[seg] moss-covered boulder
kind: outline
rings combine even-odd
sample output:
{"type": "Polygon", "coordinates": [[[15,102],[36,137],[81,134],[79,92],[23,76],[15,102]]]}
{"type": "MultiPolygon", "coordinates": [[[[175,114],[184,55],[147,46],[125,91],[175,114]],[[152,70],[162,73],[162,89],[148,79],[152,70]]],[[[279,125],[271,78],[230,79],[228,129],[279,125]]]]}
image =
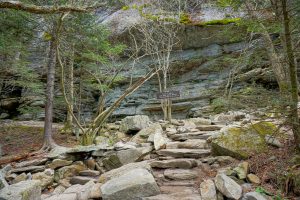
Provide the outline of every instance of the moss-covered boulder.
{"type": "Polygon", "coordinates": [[[247,127],[229,127],[222,130],[219,136],[213,138],[212,143],[212,150],[213,154],[217,155],[221,155],[230,156],[239,159],[246,159],[252,154],[256,153],[260,153],[266,150],[267,146],[265,139],[265,135],[271,135],[276,132],[277,128],[273,123],[269,122],[257,122],[259,123],[252,124],[247,127]]]}

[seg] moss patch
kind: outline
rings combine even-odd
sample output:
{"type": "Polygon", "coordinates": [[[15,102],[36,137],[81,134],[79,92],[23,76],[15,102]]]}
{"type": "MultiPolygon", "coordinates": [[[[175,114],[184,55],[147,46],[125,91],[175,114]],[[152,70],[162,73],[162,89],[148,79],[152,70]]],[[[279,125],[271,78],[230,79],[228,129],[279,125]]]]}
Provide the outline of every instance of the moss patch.
{"type": "Polygon", "coordinates": [[[209,21],[205,22],[201,22],[194,25],[199,26],[215,25],[225,25],[239,22],[240,20],[241,22],[241,18],[224,18],[226,19],[214,20],[209,21]]]}
{"type": "Polygon", "coordinates": [[[245,128],[241,127],[232,127],[227,129],[226,133],[222,133],[219,137],[213,140],[212,145],[212,150],[213,154],[218,155],[226,155],[234,157],[238,159],[244,159],[248,158],[252,154],[264,152],[267,148],[267,145],[265,141],[265,135],[272,135],[277,129],[276,125],[270,122],[259,122],[250,126],[245,128]]]}

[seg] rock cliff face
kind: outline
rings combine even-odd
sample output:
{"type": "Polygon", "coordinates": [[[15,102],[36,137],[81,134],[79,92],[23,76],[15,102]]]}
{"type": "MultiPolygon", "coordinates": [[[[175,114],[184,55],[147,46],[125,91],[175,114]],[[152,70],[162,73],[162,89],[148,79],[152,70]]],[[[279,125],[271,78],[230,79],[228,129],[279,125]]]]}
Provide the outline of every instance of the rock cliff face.
{"type": "MultiPolygon", "coordinates": [[[[187,25],[180,25],[179,32],[180,43],[171,54],[170,90],[180,91],[180,97],[173,99],[173,114],[175,118],[184,118],[188,116],[199,117],[198,111],[204,107],[209,105],[214,96],[214,90],[225,86],[228,80],[228,76],[232,67],[225,59],[237,57],[243,50],[249,46],[242,38],[247,34],[244,29],[233,24],[226,25],[209,25],[205,26],[187,25]]],[[[123,102],[121,106],[113,115],[113,119],[119,118],[130,115],[145,114],[157,119],[162,118],[162,110],[160,106],[160,101],[156,97],[158,90],[158,82],[157,77],[154,77],[140,88],[123,102]]],[[[129,28],[136,25],[142,20],[136,11],[127,11],[119,10],[104,19],[102,23],[109,26],[113,34],[114,41],[121,41],[130,46],[131,42],[130,34],[128,32],[129,28]]],[[[149,57],[144,57],[135,66],[134,71],[130,70],[122,74],[129,80],[140,77],[145,74],[148,68],[156,62],[149,57]]],[[[200,21],[206,21],[224,19],[226,12],[213,8],[205,8],[200,18],[200,21]]],[[[126,83],[113,91],[108,100],[109,105],[126,89],[126,83]]]]}
{"type": "MultiPolygon", "coordinates": [[[[170,90],[180,91],[180,97],[173,99],[173,114],[175,118],[184,118],[188,116],[198,117],[201,109],[206,107],[215,96],[215,90],[223,87],[227,84],[229,72],[234,66],[225,60],[232,58],[236,58],[244,49],[249,47],[248,43],[244,41],[247,32],[242,28],[233,24],[221,25],[212,25],[200,26],[184,24],[179,26],[179,33],[180,43],[171,54],[170,86],[170,90]]],[[[162,111],[160,107],[160,102],[156,97],[158,90],[158,82],[157,77],[154,77],[125,100],[120,107],[113,113],[112,120],[132,115],[145,114],[157,119],[162,117],[162,111]]],[[[138,11],[127,11],[120,9],[112,9],[96,12],[99,17],[99,22],[107,26],[111,29],[112,35],[112,41],[117,41],[122,42],[130,46],[131,42],[130,35],[127,30],[143,20],[139,17],[138,11]]],[[[128,63],[128,69],[123,72],[126,81],[114,89],[107,99],[109,106],[114,100],[120,96],[132,79],[136,79],[143,76],[155,62],[149,57],[144,57],[132,70],[132,63],[128,63]]],[[[224,19],[226,16],[226,12],[233,12],[228,10],[220,10],[214,7],[204,7],[198,16],[192,16],[203,22],[224,19]]],[[[22,104],[19,98],[5,99],[0,100],[0,111],[12,112],[7,107],[22,104]]],[[[32,65],[35,69],[44,62],[45,55],[41,53],[37,54],[33,52],[31,57],[32,65]]],[[[95,102],[90,104],[83,110],[86,119],[93,115],[91,112],[97,104],[96,99],[95,102]]],[[[40,108],[43,108],[43,98],[38,98],[34,97],[37,101],[30,101],[30,104],[36,105],[40,108]]],[[[266,76],[266,71],[260,68],[253,73],[258,77],[262,78],[266,76]]],[[[251,74],[246,74],[251,68],[244,71],[245,75],[237,85],[247,81],[251,74]]],[[[39,112],[36,117],[42,119],[44,114],[39,112]]],[[[240,17],[243,13],[237,13],[234,17],[240,17]]],[[[3,115],[4,119],[10,115],[3,115]]],[[[27,116],[27,120],[33,116],[27,116]]],[[[269,72],[268,77],[272,77],[269,72]]],[[[25,117],[21,115],[21,120],[25,117]]]]}

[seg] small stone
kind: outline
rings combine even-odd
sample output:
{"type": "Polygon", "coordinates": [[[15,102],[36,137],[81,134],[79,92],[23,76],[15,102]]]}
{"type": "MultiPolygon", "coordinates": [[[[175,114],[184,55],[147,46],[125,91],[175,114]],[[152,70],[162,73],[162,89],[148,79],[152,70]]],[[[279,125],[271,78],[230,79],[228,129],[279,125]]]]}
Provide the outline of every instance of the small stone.
{"type": "Polygon", "coordinates": [[[84,185],[81,185],[77,184],[70,187],[66,189],[64,193],[62,194],[77,194],[77,200],[86,200],[90,198],[92,188],[96,184],[92,181],[89,182],[84,185]]]}
{"type": "Polygon", "coordinates": [[[19,175],[11,182],[14,184],[18,183],[22,181],[24,181],[28,178],[27,177],[26,173],[23,173],[19,175]]]}
{"type": "Polygon", "coordinates": [[[236,171],[239,179],[241,179],[241,180],[246,178],[248,173],[249,173],[249,163],[247,162],[243,162],[239,164],[238,167],[234,168],[234,171],[236,171]]]}
{"type": "Polygon", "coordinates": [[[283,145],[278,139],[273,136],[269,135],[267,135],[266,134],[265,139],[267,143],[268,144],[275,147],[282,148],[283,146],[283,145]]]}
{"type": "Polygon", "coordinates": [[[73,185],[78,184],[83,185],[89,182],[90,181],[96,182],[96,180],[90,177],[76,176],[72,177],[71,176],[70,183],[73,185]]]}
{"type": "Polygon", "coordinates": [[[84,162],[88,169],[93,170],[95,169],[96,161],[92,158],[90,158],[84,161],[84,162]]]}
{"type": "Polygon", "coordinates": [[[163,136],[162,131],[162,130],[160,131],[156,131],[154,135],[154,146],[155,150],[159,150],[165,148],[166,143],[167,145],[167,141],[166,137],[163,136]]]}
{"type": "Polygon", "coordinates": [[[35,180],[39,180],[41,183],[42,190],[46,189],[49,186],[53,184],[54,180],[54,170],[50,169],[48,169],[43,172],[37,173],[32,175],[32,179],[35,180]]]}
{"type": "Polygon", "coordinates": [[[217,195],[215,185],[213,181],[209,179],[204,181],[200,184],[200,189],[202,200],[217,200],[217,195]]]}
{"type": "Polygon", "coordinates": [[[53,160],[50,164],[47,165],[48,168],[55,169],[62,167],[71,165],[72,163],[72,161],[57,159],[53,160]]]}
{"type": "Polygon", "coordinates": [[[260,184],[261,182],[260,178],[254,174],[248,174],[247,176],[247,180],[251,183],[256,184],[260,184]]]}
{"type": "Polygon", "coordinates": [[[232,179],[224,174],[218,174],[215,179],[215,183],[218,190],[224,195],[228,198],[229,198],[237,200],[241,198],[242,194],[242,189],[240,185],[238,184],[232,179]]]}
{"type": "Polygon", "coordinates": [[[79,175],[82,176],[86,176],[95,177],[100,175],[100,172],[99,171],[91,170],[86,170],[79,172],[79,175]]]}
{"type": "Polygon", "coordinates": [[[246,193],[242,199],[243,200],[266,200],[268,199],[264,197],[264,196],[257,192],[248,192],[250,193],[246,193]]]}

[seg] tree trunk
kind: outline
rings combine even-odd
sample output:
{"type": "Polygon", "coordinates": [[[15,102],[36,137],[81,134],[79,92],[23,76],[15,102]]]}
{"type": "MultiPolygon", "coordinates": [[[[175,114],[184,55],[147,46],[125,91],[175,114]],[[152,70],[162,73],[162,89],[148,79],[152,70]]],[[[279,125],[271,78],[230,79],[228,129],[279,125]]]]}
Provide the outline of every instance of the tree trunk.
{"type": "Polygon", "coordinates": [[[72,113],[74,112],[74,79],[73,75],[74,75],[73,69],[74,61],[74,44],[72,48],[72,53],[70,59],[69,57],[68,70],[68,79],[67,83],[68,97],[70,104],[70,109],[67,109],[67,119],[66,123],[65,128],[66,133],[73,133],[73,117],[72,113]]]}
{"type": "Polygon", "coordinates": [[[47,69],[47,75],[46,96],[45,116],[44,133],[44,144],[42,149],[48,149],[53,147],[56,146],[56,145],[52,137],[52,132],[53,112],[53,104],[54,90],[55,76],[56,56],[56,42],[54,38],[50,41],[50,49],[48,58],[47,69]]]}
{"type": "Polygon", "coordinates": [[[262,33],[265,42],[267,46],[266,48],[270,62],[271,62],[272,69],[276,77],[277,82],[279,86],[280,92],[283,99],[287,96],[290,85],[289,82],[289,77],[287,71],[281,61],[277,53],[276,53],[274,45],[269,33],[264,25],[261,22],[260,26],[261,26],[263,30],[263,35],[262,33]]]}
{"type": "Polygon", "coordinates": [[[298,112],[298,90],[297,73],[297,69],[295,57],[293,50],[292,40],[291,36],[290,27],[290,20],[289,15],[287,9],[287,4],[286,0],[281,0],[282,4],[283,20],[284,29],[285,41],[286,51],[289,69],[290,74],[291,92],[290,90],[291,100],[290,106],[291,112],[291,120],[294,137],[295,142],[298,150],[300,150],[300,129],[298,112]]]}

